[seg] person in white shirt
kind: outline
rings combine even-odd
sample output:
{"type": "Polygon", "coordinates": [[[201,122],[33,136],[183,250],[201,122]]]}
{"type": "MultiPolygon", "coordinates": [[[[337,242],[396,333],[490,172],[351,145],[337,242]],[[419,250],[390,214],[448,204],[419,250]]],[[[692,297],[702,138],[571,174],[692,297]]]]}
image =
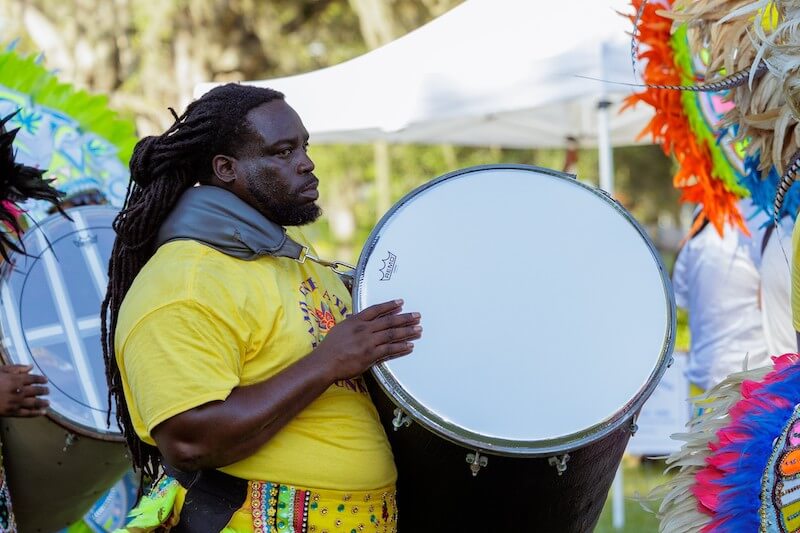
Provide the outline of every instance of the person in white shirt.
{"type": "Polygon", "coordinates": [[[752,258],[751,239],[759,243],[763,234],[759,221],[753,219],[755,210],[750,200],[741,200],[740,208],[751,235],[747,235],[737,228],[726,224],[722,237],[711,224],[707,224],[690,237],[679,252],[674,268],[673,282],[677,306],[688,309],[691,344],[687,368],[687,378],[693,386],[693,395],[711,388],[730,374],[748,368],[754,368],[768,364],[769,360],[759,303],[760,286],[758,269],[752,258]]]}
{"type": "Polygon", "coordinates": [[[792,234],[794,227],[793,217],[784,216],[777,228],[771,223],[765,230],[761,239],[753,239],[753,256],[759,270],[761,283],[760,290],[762,319],[768,355],[775,356],[798,352],[798,346],[792,321],[791,298],[791,276],[792,234]]]}

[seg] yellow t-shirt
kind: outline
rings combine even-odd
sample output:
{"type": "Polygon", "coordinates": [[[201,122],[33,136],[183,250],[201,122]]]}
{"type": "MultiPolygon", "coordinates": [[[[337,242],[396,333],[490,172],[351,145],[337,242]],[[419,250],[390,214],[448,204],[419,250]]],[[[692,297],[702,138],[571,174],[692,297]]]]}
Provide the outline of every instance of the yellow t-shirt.
{"type": "Polygon", "coordinates": [[[800,331],[800,214],[794,227],[792,235],[792,257],[791,276],[792,280],[791,287],[791,297],[793,324],[795,331],[800,331]]]}
{"type": "MultiPolygon", "coordinates": [[[[308,260],[304,265],[287,258],[264,257],[251,261],[239,260],[194,241],[182,240],[163,244],[138,275],[122,304],[116,331],[116,356],[123,380],[124,392],[136,432],[147,443],[154,444],[150,431],[166,419],[206,403],[226,399],[233,388],[266,380],[313,351],[333,325],[351,314],[351,296],[335,273],[308,260]]],[[[219,470],[241,478],[333,490],[372,490],[392,485],[397,479],[391,450],[362,378],[336,382],[253,455],[219,470]]],[[[289,235],[299,243],[308,244],[297,229],[289,229],[289,235]]]]}

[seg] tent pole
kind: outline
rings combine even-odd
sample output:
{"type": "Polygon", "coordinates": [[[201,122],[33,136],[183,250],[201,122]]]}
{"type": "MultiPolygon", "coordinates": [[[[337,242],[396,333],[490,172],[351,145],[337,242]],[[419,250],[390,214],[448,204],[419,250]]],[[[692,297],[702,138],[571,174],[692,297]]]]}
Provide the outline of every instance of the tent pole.
{"type": "Polygon", "coordinates": [[[612,494],[612,525],[614,529],[619,530],[623,529],[625,525],[624,493],[623,470],[623,466],[621,463],[618,468],[611,488],[612,494]]]}
{"type": "Polygon", "coordinates": [[[610,132],[609,107],[612,103],[604,97],[597,103],[597,109],[599,165],[599,184],[600,188],[606,191],[610,196],[614,197],[614,180],[613,149],[611,145],[610,132]]]}
{"type": "Polygon", "coordinates": [[[382,139],[375,141],[374,146],[375,179],[376,187],[376,220],[380,220],[390,207],[391,199],[390,183],[391,165],[388,142],[382,139]]]}
{"type": "MultiPolygon", "coordinates": [[[[610,133],[609,107],[611,103],[604,94],[597,105],[598,121],[599,181],[599,187],[613,197],[614,191],[613,149],[611,144],[610,133]]],[[[623,529],[625,521],[623,467],[620,463],[612,487],[612,527],[617,530],[623,529]]]]}

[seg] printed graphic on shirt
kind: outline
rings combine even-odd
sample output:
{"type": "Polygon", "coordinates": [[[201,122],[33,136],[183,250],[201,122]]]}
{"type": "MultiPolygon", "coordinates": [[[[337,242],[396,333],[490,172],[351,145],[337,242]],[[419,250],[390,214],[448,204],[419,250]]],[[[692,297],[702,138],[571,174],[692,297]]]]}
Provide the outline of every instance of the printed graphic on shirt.
{"type": "MultiPolygon", "coordinates": [[[[302,282],[299,288],[300,299],[298,304],[306,325],[309,336],[309,342],[312,349],[316,348],[324,339],[328,333],[337,323],[350,315],[350,310],[341,298],[328,290],[322,288],[314,278],[310,277],[302,282]]],[[[362,377],[336,381],[335,385],[355,392],[367,394],[368,392],[362,377]]]]}

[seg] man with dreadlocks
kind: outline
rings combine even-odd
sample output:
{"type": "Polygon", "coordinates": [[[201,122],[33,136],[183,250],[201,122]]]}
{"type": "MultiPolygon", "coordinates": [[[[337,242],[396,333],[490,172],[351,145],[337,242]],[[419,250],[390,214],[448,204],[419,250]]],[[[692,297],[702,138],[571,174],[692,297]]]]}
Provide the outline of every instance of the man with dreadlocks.
{"type": "Polygon", "coordinates": [[[125,206],[114,223],[117,236],[109,267],[109,288],[103,307],[103,338],[110,390],[136,466],[155,479],[162,468],[165,472],[132,514],[129,531],[170,530],[175,532],[264,531],[395,531],[395,470],[391,451],[361,375],[376,362],[409,354],[421,332],[419,313],[401,313],[401,300],[372,306],[352,316],[349,292],[335,273],[309,260],[311,247],[297,228],[320,216],[314,164],[307,154],[308,132],[281,93],[268,89],[231,84],[215,88],[191,105],[163,135],[141,139],[131,160],[131,183],[125,206]]]}
{"type": "MultiPolygon", "coordinates": [[[[21,212],[16,204],[29,198],[45,200],[58,207],[60,193],[51,186],[50,181],[43,178],[44,171],[15,162],[13,142],[19,129],[6,130],[6,125],[16,112],[0,120],[0,222],[4,227],[0,229],[0,254],[6,262],[11,261],[9,250],[19,253],[24,253],[24,244],[16,238],[23,232],[19,219],[21,212]]],[[[32,365],[9,364],[0,366],[0,417],[32,417],[45,415],[49,401],[41,397],[48,394],[47,379],[43,376],[31,374],[32,365]]],[[[13,532],[17,530],[1,456],[0,459],[0,532],[13,532]]]]}

